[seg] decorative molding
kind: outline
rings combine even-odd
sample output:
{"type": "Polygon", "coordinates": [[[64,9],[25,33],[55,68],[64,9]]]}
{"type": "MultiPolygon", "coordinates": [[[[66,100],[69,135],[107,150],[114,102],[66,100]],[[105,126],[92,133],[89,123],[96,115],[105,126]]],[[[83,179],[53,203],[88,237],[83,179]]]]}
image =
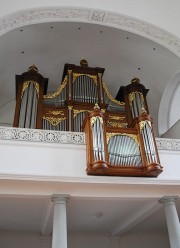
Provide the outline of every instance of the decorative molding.
{"type": "Polygon", "coordinates": [[[138,19],[123,15],[119,13],[114,13],[106,11],[92,9],[74,8],[68,7],[70,8],[55,7],[57,8],[43,8],[31,9],[24,11],[17,12],[0,19],[0,35],[1,35],[11,30],[27,25],[39,23],[52,22],[59,22],[70,21],[101,24],[101,25],[108,26],[120,29],[137,34],[154,41],[164,46],[176,54],[180,56],[180,39],[174,35],[158,27],[151,24],[138,19]]]}
{"type": "Polygon", "coordinates": [[[85,137],[84,133],[76,132],[65,132],[46,130],[32,129],[14,128],[4,127],[0,127],[0,140],[13,140],[31,142],[45,142],[52,143],[71,144],[77,144],[84,145],[85,143],[85,137]]]}
{"type": "Polygon", "coordinates": [[[158,150],[167,150],[176,151],[180,151],[180,141],[179,139],[175,139],[161,138],[156,138],[156,142],[158,150]]]}
{"type": "MultiPolygon", "coordinates": [[[[34,142],[57,143],[64,144],[76,144],[85,145],[85,134],[81,132],[68,132],[56,131],[46,130],[34,129],[3,127],[1,125],[0,130],[0,140],[10,140],[15,141],[15,140],[19,141],[34,142]]],[[[180,151],[180,140],[178,139],[174,139],[156,138],[156,141],[158,150],[163,150],[180,151]]]]}

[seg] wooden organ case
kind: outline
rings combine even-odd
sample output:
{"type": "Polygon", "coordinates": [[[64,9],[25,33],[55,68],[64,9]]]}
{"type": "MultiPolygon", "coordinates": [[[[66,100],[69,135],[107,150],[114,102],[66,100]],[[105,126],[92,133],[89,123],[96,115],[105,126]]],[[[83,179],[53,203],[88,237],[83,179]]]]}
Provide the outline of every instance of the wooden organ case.
{"type": "Polygon", "coordinates": [[[162,167],[160,163],[154,135],[152,118],[150,117],[146,100],[148,90],[141,84],[137,78],[133,79],[129,85],[121,87],[115,100],[110,94],[103,79],[104,68],[90,68],[86,60],[82,59],[79,66],[71,64],[65,64],[61,85],[56,92],[47,93],[47,88],[48,80],[39,74],[36,66],[31,66],[28,71],[19,76],[16,76],[16,107],[14,121],[14,127],[29,128],[37,128],[46,130],[84,132],[86,136],[87,158],[87,175],[93,175],[135,176],[157,177],[162,171],[162,167]]]}

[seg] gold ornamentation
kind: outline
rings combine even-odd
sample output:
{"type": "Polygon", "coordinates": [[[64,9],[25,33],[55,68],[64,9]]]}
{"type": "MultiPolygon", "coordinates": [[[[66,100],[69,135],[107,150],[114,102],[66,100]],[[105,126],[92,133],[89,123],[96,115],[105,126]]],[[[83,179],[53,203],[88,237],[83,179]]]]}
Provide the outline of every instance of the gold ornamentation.
{"type": "Polygon", "coordinates": [[[95,75],[86,74],[78,73],[73,73],[73,84],[77,78],[77,77],[81,76],[85,76],[89,77],[93,79],[95,84],[97,85],[97,76],[95,75]]]}
{"type": "Polygon", "coordinates": [[[129,103],[131,107],[132,105],[132,101],[134,100],[136,92],[137,93],[139,93],[141,97],[143,102],[144,102],[144,98],[142,93],[137,91],[133,92],[132,91],[129,95],[129,103]]]}
{"type": "Polygon", "coordinates": [[[83,57],[82,58],[80,62],[80,65],[84,67],[88,67],[88,63],[86,59],[83,57]]]}
{"type": "Polygon", "coordinates": [[[50,110],[46,113],[48,114],[59,115],[64,115],[64,112],[60,110],[50,110]]]}
{"type": "Polygon", "coordinates": [[[21,99],[23,96],[24,92],[26,89],[27,88],[28,88],[30,83],[33,83],[38,95],[39,98],[39,84],[36,82],[32,80],[28,80],[30,81],[25,81],[23,84],[23,85],[21,93],[21,99]]]}
{"type": "Polygon", "coordinates": [[[102,78],[100,77],[102,77],[102,73],[98,73],[98,77],[102,78]]]}
{"type": "Polygon", "coordinates": [[[146,124],[147,123],[151,128],[151,122],[147,120],[143,121],[140,121],[139,124],[140,130],[142,130],[146,124]]]}
{"type": "Polygon", "coordinates": [[[28,68],[28,71],[33,71],[31,70],[38,72],[38,67],[37,69],[36,65],[33,64],[33,65],[28,68]]]}
{"type": "Polygon", "coordinates": [[[137,83],[135,84],[140,83],[140,79],[135,77],[135,79],[134,77],[131,81],[132,84],[137,83]]]}
{"type": "Polygon", "coordinates": [[[106,112],[106,109],[101,109],[101,112],[104,113],[106,112]]]}
{"type": "Polygon", "coordinates": [[[89,110],[78,110],[74,109],[73,112],[73,118],[74,118],[80,113],[87,112],[89,110]]]}
{"type": "Polygon", "coordinates": [[[94,109],[100,109],[99,105],[96,103],[95,104],[94,109]]]}
{"type": "Polygon", "coordinates": [[[58,124],[66,119],[65,117],[61,118],[53,117],[48,117],[44,116],[43,119],[47,120],[49,122],[54,126],[57,126],[58,124]]]}
{"type": "Polygon", "coordinates": [[[45,95],[44,96],[45,99],[49,99],[57,97],[62,91],[65,87],[67,83],[67,76],[66,76],[63,81],[62,83],[56,92],[45,95]]]}
{"type": "Polygon", "coordinates": [[[123,136],[127,136],[133,139],[134,139],[134,140],[139,146],[139,143],[137,135],[133,134],[123,133],[106,133],[107,143],[108,143],[111,138],[118,135],[123,136]]]}
{"type": "Polygon", "coordinates": [[[73,108],[73,106],[68,106],[68,110],[72,110],[73,108]]]}
{"type": "Polygon", "coordinates": [[[33,84],[34,82],[34,86],[37,92],[37,93],[39,97],[39,84],[38,83],[34,81],[33,84]]]}
{"type": "Polygon", "coordinates": [[[122,128],[127,127],[128,124],[127,123],[113,122],[108,121],[108,123],[110,126],[115,127],[122,128]]]}
{"type": "Polygon", "coordinates": [[[121,106],[125,105],[125,103],[123,102],[118,101],[112,97],[108,90],[106,84],[105,86],[105,82],[103,80],[102,84],[107,96],[108,96],[109,99],[116,104],[120,105],[121,106]]]}
{"type": "Polygon", "coordinates": [[[99,116],[94,116],[96,117],[91,117],[90,122],[92,127],[97,120],[98,118],[101,124],[103,124],[103,118],[99,116]]]}
{"type": "Polygon", "coordinates": [[[72,70],[68,70],[68,74],[71,74],[72,72],[72,70]]]}
{"type": "Polygon", "coordinates": [[[125,118],[125,116],[115,116],[109,115],[109,119],[114,120],[124,120],[125,118]]]}

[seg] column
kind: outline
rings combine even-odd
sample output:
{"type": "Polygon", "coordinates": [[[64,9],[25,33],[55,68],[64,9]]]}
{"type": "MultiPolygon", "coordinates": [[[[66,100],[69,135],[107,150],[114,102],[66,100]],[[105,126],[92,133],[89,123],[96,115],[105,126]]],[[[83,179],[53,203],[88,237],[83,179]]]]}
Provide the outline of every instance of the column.
{"type": "Polygon", "coordinates": [[[67,248],[67,227],[66,208],[66,203],[69,198],[69,195],[54,194],[56,195],[52,195],[52,200],[54,203],[54,207],[53,226],[52,244],[52,248],[67,248]]]}
{"type": "Polygon", "coordinates": [[[167,196],[160,199],[160,203],[162,203],[164,204],[166,217],[167,225],[168,229],[169,237],[171,248],[180,248],[180,225],[178,216],[175,204],[175,202],[178,197],[174,196],[167,196]]]}

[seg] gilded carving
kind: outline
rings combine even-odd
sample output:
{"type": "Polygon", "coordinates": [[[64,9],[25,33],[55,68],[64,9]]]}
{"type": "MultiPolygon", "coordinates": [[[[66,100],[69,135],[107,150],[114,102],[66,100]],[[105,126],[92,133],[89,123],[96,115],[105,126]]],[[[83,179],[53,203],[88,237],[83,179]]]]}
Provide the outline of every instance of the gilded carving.
{"type": "Polygon", "coordinates": [[[107,96],[108,96],[109,99],[116,104],[117,104],[121,106],[125,105],[125,103],[123,102],[118,101],[113,98],[109,92],[106,85],[105,86],[105,82],[103,80],[102,84],[107,96]]]}
{"type": "Polygon", "coordinates": [[[72,110],[73,108],[73,106],[68,106],[68,110],[72,110]]]}
{"type": "Polygon", "coordinates": [[[109,119],[114,120],[124,120],[125,118],[125,116],[115,116],[109,115],[109,119]]]}
{"type": "Polygon", "coordinates": [[[58,115],[64,115],[64,112],[60,110],[50,110],[45,114],[52,114],[57,116],[58,115]]]}
{"type": "Polygon", "coordinates": [[[133,92],[132,92],[128,95],[129,99],[129,103],[131,107],[132,105],[132,101],[134,100],[136,93],[139,93],[141,97],[143,102],[144,102],[144,98],[142,93],[137,91],[133,92]]]}
{"type": "Polygon", "coordinates": [[[65,117],[60,118],[54,117],[50,117],[44,116],[43,119],[47,120],[49,122],[54,126],[57,126],[58,124],[66,119],[65,117]]]}
{"type": "Polygon", "coordinates": [[[86,74],[78,73],[73,73],[73,83],[74,83],[76,79],[80,76],[86,76],[92,78],[95,84],[97,85],[97,76],[95,75],[86,74]]]}
{"type": "Polygon", "coordinates": [[[146,124],[147,123],[151,128],[151,122],[147,120],[143,121],[140,121],[139,124],[140,130],[142,130],[146,124]]]}
{"type": "Polygon", "coordinates": [[[134,140],[139,146],[139,143],[137,135],[133,134],[123,133],[106,133],[107,143],[108,143],[111,138],[117,135],[123,136],[127,136],[133,139],[134,139],[134,140]]]}
{"type": "Polygon", "coordinates": [[[23,84],[23,85],[21,93],[21,99],[23,95],[25,90],[27,89],[25,88],[28,88],[30,83],[33,83],[35,88],[37,92],[38,98],[39,96],[39,84],[36,82],[32,80],[28,80],[30,81],[25,81],[23,84]]]}
{"type": "Polygon", "coordinates": [[[89,111],[87,110],[80,110],[74,109],[73,112],[73,118],[75,118],[78,114],[89,111]]]}
{"type": "Polygon", "coordinates": [[[99,119],[101,124],[103,124],[103,118],[99,116],[94,116],[96,117],[91,117],[90,122],[92,127],[97,120],[98,119],[99,119]]]}
{"type": "Polygon", "coordinates": [[[128,124],[127,123],[113,122],[108,121],[108,123],[110,126],[115,127],[122,128],[127,127],[128,124]]]}
{"type": "Polygon", "coordinates": [[[63,81],[62,83],[56,92],[45,95],[44,96],[45,99],[49,99],[57,97],[62,91],[65,87],[67,84],[67,76],[66,76],[63,81]]]}

